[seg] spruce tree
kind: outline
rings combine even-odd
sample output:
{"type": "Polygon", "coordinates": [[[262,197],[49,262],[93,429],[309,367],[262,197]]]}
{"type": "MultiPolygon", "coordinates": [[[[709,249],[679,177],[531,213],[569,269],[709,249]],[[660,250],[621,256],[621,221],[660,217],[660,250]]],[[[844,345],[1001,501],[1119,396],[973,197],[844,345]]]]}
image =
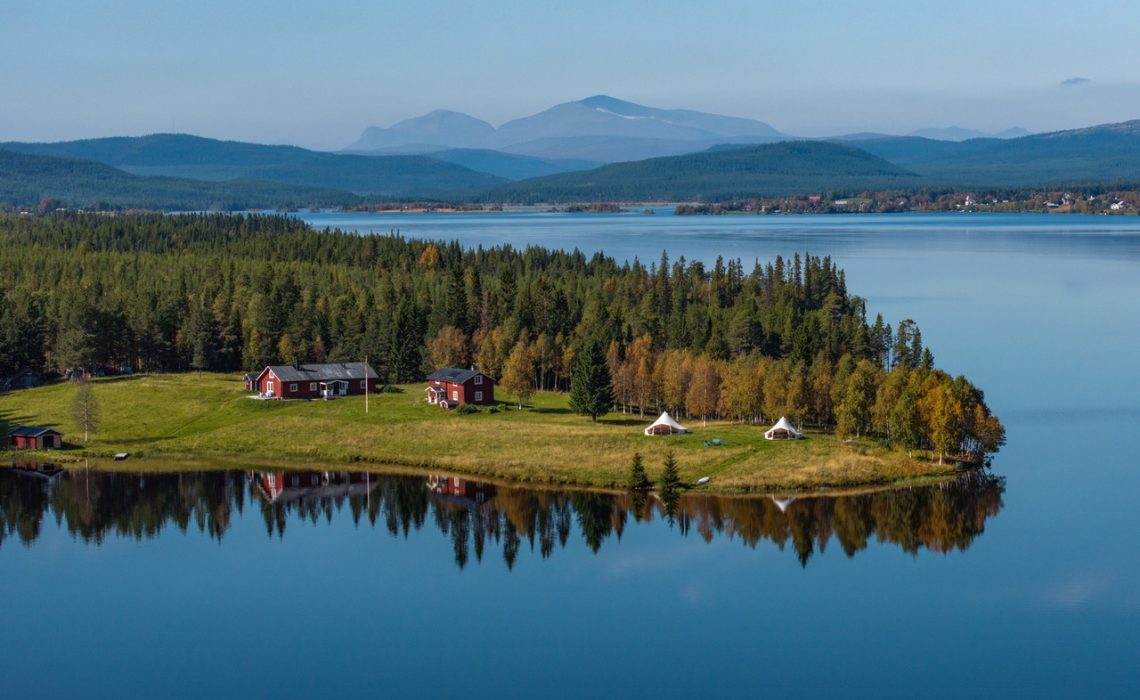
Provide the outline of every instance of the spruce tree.
{"type": "Polygon", "coordinates": [[[581,351],[575,356],[570,395],[570,407],[580,415],[588,415],[595,423],[598,416],[605,414],[613,404],[614,400],[610,372],[601,343],[596,340],[590,340],[585,343],[581,351]]]}
{"type": "Polygon", "coordinates": [[[628,489],[633,491],[648,489],[651,485],[647,473],[644,467],[642,458],[640,453],[635,453],[630,468],[628,480],[628,489]]]}

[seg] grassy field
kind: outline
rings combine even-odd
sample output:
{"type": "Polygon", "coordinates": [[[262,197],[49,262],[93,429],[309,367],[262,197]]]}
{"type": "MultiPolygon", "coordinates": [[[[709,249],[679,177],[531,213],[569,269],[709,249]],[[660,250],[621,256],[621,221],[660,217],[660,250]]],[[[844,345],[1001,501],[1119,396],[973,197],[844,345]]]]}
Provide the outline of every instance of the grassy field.
{"type": "Polygon", "coordinates": [[[652,479],[658,477],[666,451],[675,451],[682,477],[691,483],[704,476],[713,477],[707,488],[718,490],[804,490],[910,482],[952,472],[952,468],[916,461],[868,442],[844,443],[827,434],[808,432],[806,440],[790,442],[765,441],[762,427],[723,422],[685,421],[692,434],[666,437],[645,437],[641,431],[653,418],[612,413],[595,423],[570,412],[565,394],[539,393],[522,412],[501,404],[501,412],[460,415],[427,405],[422,384],[400,387],[401,393],[373,395],[366,415],[363,396],[328,401],[260,401],[249,399],[238,376],[211,374],[181,374],[96,379],[93,390],[101,409],[101,422],[88,444],[69,414],[76,388],[68,382],[0,394],[0,421],[12,425],[50,425],[64,432],[65,451],[50,455],[56,461],[87,456],[105,457],[118,452],[176,463],[179,458],[239,461],[244,467],[286,463],[301,465],[363,463],[439,469],[518,481],[610,487],[623,484],[632,454],[641,451],[652,479]],[[726,447],[704,447],[703,440],[722,439],[726,447]]]}

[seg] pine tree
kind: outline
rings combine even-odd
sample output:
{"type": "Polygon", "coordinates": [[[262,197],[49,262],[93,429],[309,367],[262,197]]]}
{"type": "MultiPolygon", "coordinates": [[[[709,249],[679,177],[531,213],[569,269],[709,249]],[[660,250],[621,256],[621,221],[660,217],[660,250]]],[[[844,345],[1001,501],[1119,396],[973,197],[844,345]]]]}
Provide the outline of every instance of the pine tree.
{"type": "Polygon", "coordinates": [[[627,486],[629,490],[644,490],[651,486],[647,473],[644,467],[642,458],[639,452],[635,454],[631,463],[627,486]]]}
{"type": "Polygon", "coordinates": [[[590,416],[595,423],[598,416],[603,415],[610,409],[614,402],[611,378],[604,351],[600,342],[592,340],[586,342],[581,351],[575,355],[570,395],[570,404],[572,409],[580,415],[590,416]]]}

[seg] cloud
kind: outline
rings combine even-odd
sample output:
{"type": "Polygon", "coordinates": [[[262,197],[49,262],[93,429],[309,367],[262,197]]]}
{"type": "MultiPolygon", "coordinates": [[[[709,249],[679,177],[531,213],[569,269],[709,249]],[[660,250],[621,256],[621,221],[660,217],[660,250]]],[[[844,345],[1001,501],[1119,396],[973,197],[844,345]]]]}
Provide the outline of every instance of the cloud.
{"type": "Polygon", "coordinates": [[[1062,87],[1068,87],[1077,86],[1093,82],[1090,79],[1082,77],[1073,77],[1062,81],[1059,85],[1062,87]]]}

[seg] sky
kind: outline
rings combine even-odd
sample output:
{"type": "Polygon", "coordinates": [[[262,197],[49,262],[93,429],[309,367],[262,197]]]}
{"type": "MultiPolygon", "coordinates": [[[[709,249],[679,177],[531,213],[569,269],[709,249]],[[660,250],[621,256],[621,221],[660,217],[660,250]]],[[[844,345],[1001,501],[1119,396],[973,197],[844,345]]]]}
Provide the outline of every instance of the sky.
{"type": "Polygon", "coordinates": [[[791,135],[818,136],[867,131],[902,134],[923,127],[959,126],[993,132],[1017,125],[1037,132],[1140,118],[1140,40],[1140,3],[1109,0],[1082,3],[1020,0],[960,0],[955,3],[817,0],[810,3],[752,1],[592,0],[545,2],[399,0],[292,2],[257,0],[0,0],[0,140],[41,141],[168,132],[327,149],[343,148],[370,125],[383,126],[439,108],[465,112],[495,124],[598,93],[663,108],[685,108],[760,119],[791,135]]]}

